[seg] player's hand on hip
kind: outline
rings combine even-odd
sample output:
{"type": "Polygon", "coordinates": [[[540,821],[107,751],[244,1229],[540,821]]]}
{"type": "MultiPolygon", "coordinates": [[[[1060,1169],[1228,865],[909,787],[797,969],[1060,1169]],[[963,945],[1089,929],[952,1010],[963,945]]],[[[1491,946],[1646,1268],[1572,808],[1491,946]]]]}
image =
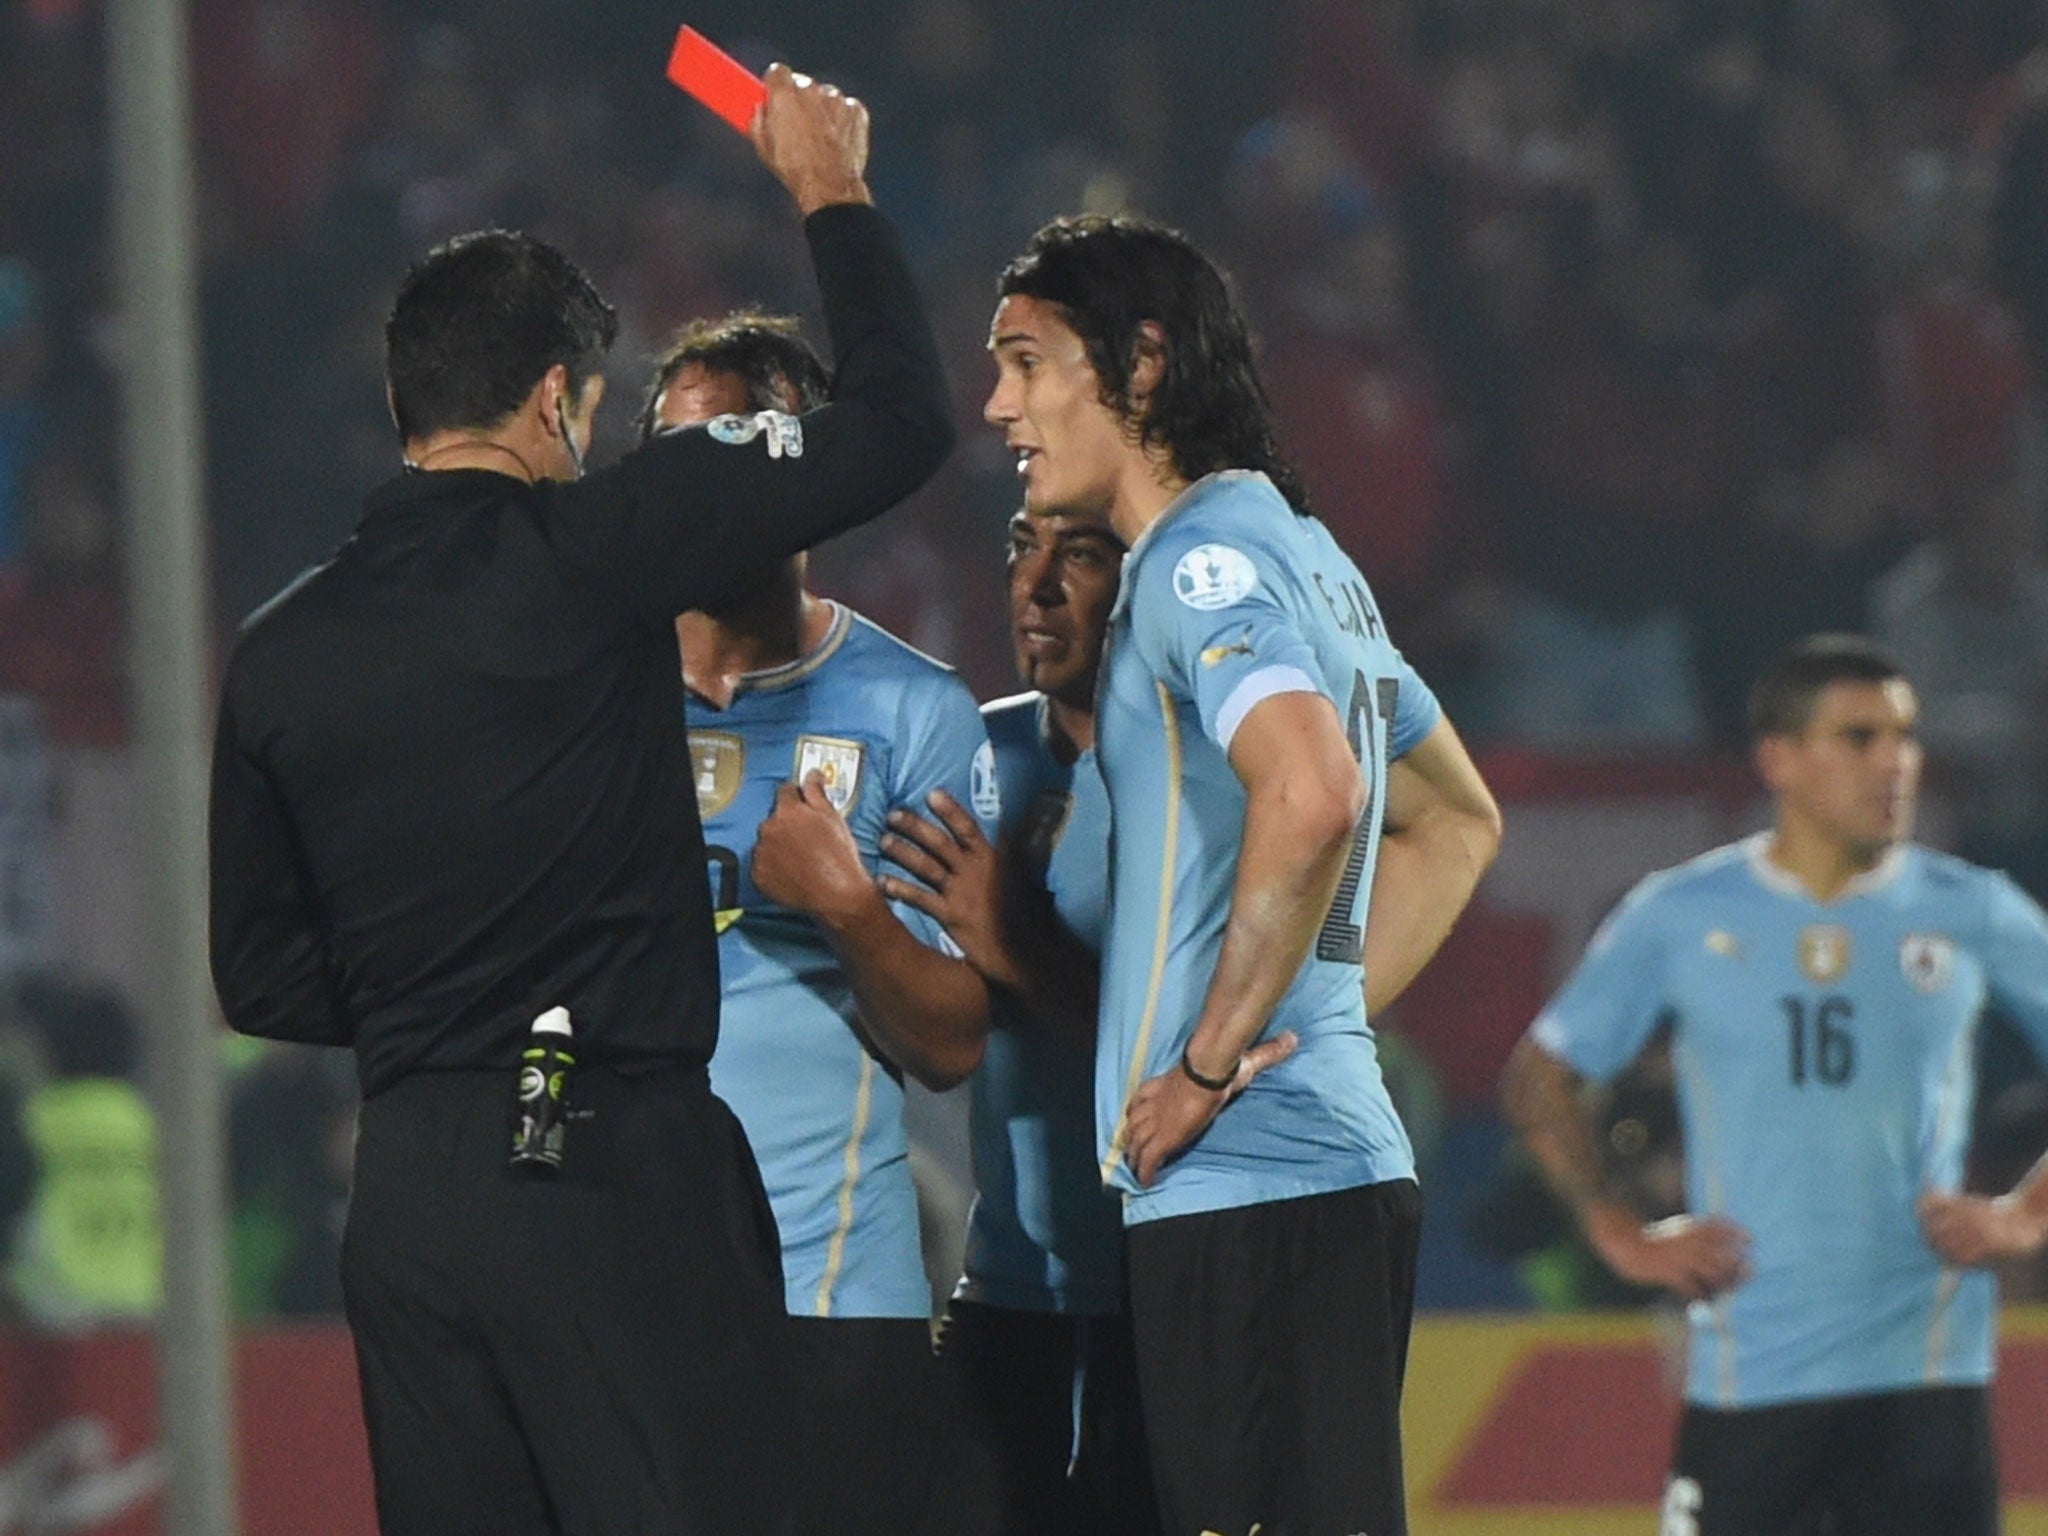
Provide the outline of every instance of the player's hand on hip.
{"type": "Polygon", "coordinates": [[[773,810],[757,831],[751,867],[754,884],[770,901],[811,916],[830,926],[850,919],[880,897],[845,820],[831,804],[822,775],[813,770],[800,785],[786,782],[778,788],[773,810]]]}
{"type": "Polygon", "coordinates": [[[1749,1278],[1747,1231],[1722,1217],[1681,1215],[1646,1225],[1624,1207],[1610,1201],[1594,1201],[1586,1210],[1585,1231],[1598,1256],[1620,1277],[1635,1284],[1665,1288],[1687,1300],[1705,1299],[1736,1287],[1749,1278]]]}
{"type": "Polygon", "coordinates": [[[1932,1251],[1951,1264],[1974,1267],[2002,1259],[2029,1255],[2041,1248],[2048,1237],[2042,1219],[2029,1212],[2025,1204],[2010,1195],[1993,1198],[1980,1195],[1927,1192],[1920,1197],[1917,1209],[1923,1233],[1932,1251]]]}
{"type": "Polygon", "coordinates": [[[803,215],[833,203],[872,203],[872,197],[863,177],[869,149],[869,117],[865,105],[830,85],[793,72],[786,64],[776,63],[765,72],[766,100],[755,115],[750,136],[762,161],[791,194],[803,215]]]}
{"type": "Polygon", "coordinates": [[[1256,1076],[1290,1057],[1299,1043],[1293,1031],[1286,1031],[1247,1050],[1240,1058],[1227,1088],[1218,1090],[1201,1087],[1178,1065],[1141,1083],[1126,1107],[1121,1155],[1140,1186],[1150,1187],[1166,1164],[1195,1142],[1227,1105],[1240,1095],[1256,1076]]]}
{"type": "Polygon", "coordinates": [[[1012,897],[1004,859],[986,838],[974,817],[944,790],[934,790],[927,801],[936,821],[902,808],[889,813],[889,832],[881,839],[880,852],[916,879],[907,881],[885,873],[879,881],[884,895],[917,909],[940,923],[971,965],[985,977],[1011,987],[1022,985],[1019,969],[1008,947],[1008,909],[1012,897]]]}

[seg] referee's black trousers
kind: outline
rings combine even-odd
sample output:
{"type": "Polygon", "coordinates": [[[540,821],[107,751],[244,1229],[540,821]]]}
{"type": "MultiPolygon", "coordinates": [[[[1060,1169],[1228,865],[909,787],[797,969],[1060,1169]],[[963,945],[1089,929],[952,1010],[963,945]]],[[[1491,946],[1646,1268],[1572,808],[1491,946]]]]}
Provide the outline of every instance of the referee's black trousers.
{"type": "Polygon", "coordinates": [[[382,1536],[749,1536],[786,1530],[769,1460],[784,1397],[782,1289],[775,1226],[741,1128],[699,1071],[672,1068],[637,1077],[583,1069],[572,1087],[582,1117],[569,1124],[565,1167],[552,1181],[527,1180],[508,1169],[510,1072],[416,1073],[364,1104],[342,1264],[348,1318],[355,1336],[382,1536]]]}

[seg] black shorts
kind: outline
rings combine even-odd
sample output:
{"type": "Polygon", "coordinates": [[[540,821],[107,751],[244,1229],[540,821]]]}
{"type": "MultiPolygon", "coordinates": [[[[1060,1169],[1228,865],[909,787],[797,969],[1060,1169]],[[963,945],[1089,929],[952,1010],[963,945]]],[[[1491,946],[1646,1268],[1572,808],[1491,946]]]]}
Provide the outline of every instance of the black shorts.
{"type": "Polygon", "coordinates": [[[342,1261],[343,1289],[358,1359],[382,1536],[555,1536],[558,1532],[782,1533],[787,1502],[775,1446],[786,1416],[786,1322],[774,1221],[739,1124],[698,1070],[676,1069],[634,1078],[586,1068],[575,1081],[575,1102],[591,1116],[570,1123],[564,1168],[553,1180],[529,1181],[507,1168],[512,1072],[436,1072],[411,1075],[363,1104],[342,1261]]]}
{"type": "Polygon", "coordinates": [[[1399,1409],[1412,1315],[1421,1219],[1420,1190],[1412,1180],[1400,1180],[1340,1192],[1141,1223],[1127,1231],[1127,1262],[1146,1427],[1168,1536],[1244,1536],[1256,1525],[1261,1536],[1405,1536],[1399,1409]]]}
{"type": "Polygon", "coordinates": [[[1737,1410],[1717,1410],[1688,1405],[1682,1416],[1671,1477],[1666,1489],[1664,1531],[1696,1536],[1995,1536],[1998,1529],[1997,1473],[1987,1390],[1978,1386],[1916,1389],[1737,1410]]]}
{"type": "Polygon", "coordinates": [[[1127,1315],[1081,1316],[990,1306],[957,1299],[950,1303],[939,1336],[939,1353],[961,1397],[967,1436],[962,1536],[1152,1536],[1160,1530],[1140,1408],[1131,1325],[1127,1315]]]}
{"type": "Polygon", "coordinates": [[[790,1318],[795,1400],[779,1454],[801,1506],[794,1530],[860,1536],[949,1536],[954,1528],[962,1435],[925,1318],[790,1318]]]}

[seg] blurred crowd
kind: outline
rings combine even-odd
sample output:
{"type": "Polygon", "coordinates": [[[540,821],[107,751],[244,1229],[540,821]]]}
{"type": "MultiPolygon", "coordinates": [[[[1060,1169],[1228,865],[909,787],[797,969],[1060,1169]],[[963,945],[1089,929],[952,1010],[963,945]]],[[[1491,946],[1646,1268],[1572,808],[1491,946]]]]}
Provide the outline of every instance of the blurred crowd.
{"type": "MultiPolygon", "coordinates": [[[[1182,226],[1234,271],[1256,324],[1284,438],[1318,510],[1373,581],[1397,635],[1479,748],[1584,757],[1693,757],[1738,751],[1745,684],[1789,637],[1821,628],[1869,630],[1893,646],[1921,688],[1932,765],[1959,810],[1958,849],[2048,894],[2048,437],[2039,385],[2048,355],[2048,62],[2041,5],[2014,0],[1064,0],[754,5],[712,0],[686,17],[755,66],[783,56],[860,94],[874,109],[874,184],[922,269],[962,415],[963,449],[910,508],[819,552],[819,584],[959,669],[983,697],[1011,687],[1000,594],[1002,522],[1018,500],[1012,464],[979,421],[995,271],[1054,213],[1137,210],[1182,226]]],[[[192,0],[210,531],[222,631],[351,528],[364,491],[396,468],[381,382],[381,314],[404,263],[444,236],[491,223],[534,229],[583,262],[623,315],[598,456],[624,448],[644,361],[681,320],[751,302],[810,311],[800,234],[745,142],[660,79],[678,13],[643,0],[192,0]]],[[[123,341],[112,303],[103,11],[95,0],[0,0],[0,691],[34,697],[58,747],[117,748],[126,740],[114,412],[123,341]]],[[[256,1063],[238,1130],[245,1165],[274,1126],[326,1207],[347,1099],[313,1069],[256,1063]]],[[[305,1233],[264,1236],[244,1177],[245,1242],[277,1304],[305,1233]]]]}

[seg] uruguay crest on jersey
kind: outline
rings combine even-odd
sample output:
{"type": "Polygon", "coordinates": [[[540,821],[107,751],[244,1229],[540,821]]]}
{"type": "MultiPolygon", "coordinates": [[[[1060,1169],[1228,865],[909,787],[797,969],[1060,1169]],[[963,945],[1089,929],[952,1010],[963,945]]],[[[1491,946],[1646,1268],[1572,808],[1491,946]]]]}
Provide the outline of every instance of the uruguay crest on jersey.
{"type": "Polygon", "coordinates": [[[1900,948],[1900,966],[1904,978],[1918,992],[1930,996],[1940,992],[1947,984],[1952,973],[1955,947],[1949,938],[1939,933],[1916,932],[1905,935],[1900,948]]]}
{"type": "Polygon", "coordinates": [[[841,738],[805,734],[798,737],[794,773],[795,782],[802,785],[814,771],[820,775],[829,802],[842,817],[848,814],[857,792],[864,751],[862,743],[841,738]]]}

